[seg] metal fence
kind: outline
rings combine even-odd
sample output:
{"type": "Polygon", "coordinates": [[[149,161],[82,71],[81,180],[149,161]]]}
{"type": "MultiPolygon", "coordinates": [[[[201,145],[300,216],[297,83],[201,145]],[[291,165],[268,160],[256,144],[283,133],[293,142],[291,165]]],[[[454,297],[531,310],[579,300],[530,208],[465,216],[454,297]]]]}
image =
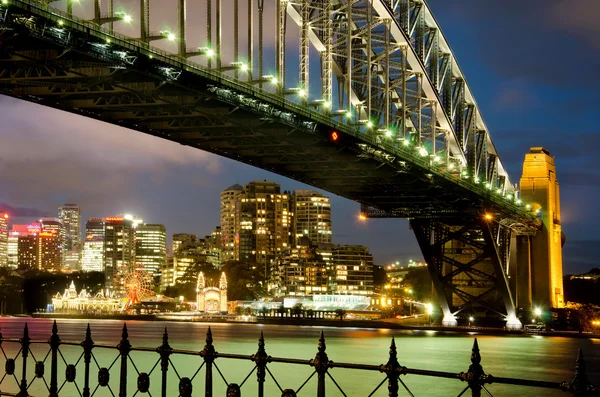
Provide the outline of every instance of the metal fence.
{"type": "MultiPolygon", "coordinates": [[[[327,356],[325,335],[321,332],[315,357],[308,360],[268,356],[265,347],[265,342],[261,331],[256,354],[250,355],[219,353],[215,350],[210,326],[206,335],[206,344],[201,351],[177,350],[169,346],[167,329],[165,327],[161,345],[157,348],[133,347],[129,341],[127,328],[124,324],[119,345],[95,344],[88,324],[84,341],[78,342],[61,341],[55,320],[49,340],[31,340],[26,323],[22,338],[4,338],[0,332],[0,350],[5,360],[4,374],[0,379],[0,396],[30,397],[29,391],[34,381],[43,382],[50,397],[58,397],[66,384],[72,383],[79,396],[90,397],[105,388],[112,396],[124,397],[147,393],[151,396],[149,383],[160,375],[160,397],[173,396],[167,389],[167,372],[171,369],[178,379],[178,392],[180,397],[200,396],[213,397],[213,382],[224,382],[227,397],[241,396],[244,389],[257,388],[258,397],[265,397],[265,383],[272,380],[282,397],[309,396],[326,397],[326,380],[335,387],[334,391],[348,397],[329,369],[336,368],[373,372],[373,377],[383,377],[381,381],[368,396],[372,396],[387,383],[388,396],[397,397],[400,393],[415,396],[403,379],[407,374],[460,381],[466,384],[458,396],[470,396],[492,395],[488,387],[491,383],[536,388],[530,391],[539,392],[543,389],[561,390],[574,396],[600,396],[600,388],[591,384],[586,376],[586,366],[581,348],[578,355],[573,380],[563,382],[551,382],[493,376],[484,372],[477,340],[473,344],[470,360],[471,364],[466,372],[456,373],[426,370],[404,367],[398,362],[396,346],[392,337],[387,364],[375,365],[333,362],[327,356]],[[269,368],[273,362],[311,368],[311,375],[296,389],[281,387],[286,379],[277,379],[269,368]],[[252,363],[253,367],[240,384],[227,382],[219,365],[226,365],[226,360],[241,360],[252,363]],[[199,364],[191,377],[181,377],[173,362],[176,356],[199,356],[199,364]],[[152,369],[148,372],[141,372],[130,352],[156,353],[152,369]],[[94,354],[97,349],[107,349],[116,350],[116,356],[109,367],[101,367],[94,354]],[[75,363],[69,364],[60,348],[64,346],[75,346],[82,349],[75,363]],[[48,345],[48,350],[44,357],[36,357],[31,349],[34,344],[48,345]],[[119,371],[118,392],[109,385],[111,374],[119,371]],[[15,344],[18,351],[14,357],[8,357],[4,346],[9,343],[15,344]],[[203,390],[199,392],[196,388],[201,381],[193,382],[203,369],[204,379],[203,390]],[[128,376],[137,377],[137,388],[128,390],[128,376]],[[92,371],[97,371],[97,384],[92,390],[90,379],[92,371]],[[306,387],[310,380],[316,376],[316,391],[306,387]],[[251,387],[251,382],[247,382],[255,372],[257,385],[251,387]],[[16,362],[20,359],[22,369],[18,378],[16,362]],[[77,369],[83,359],[83,376],[77,373],[77,369]],[[59,364],[65,368],[64,375],[59,377],[59,364]],[[48,360],[50,364],[49,380],[45,370],[48,360]],[[15,391],[7,392],[5,388],[13,385],[15,391]],[[31,380],[26,377],[32,369],[34,376],[31,380]],[[128,368],[134,367],[135,373],[128,373],[128,368]]],[[[62,396],[73,395],[73,391],[63,392],[62,396]]]]}

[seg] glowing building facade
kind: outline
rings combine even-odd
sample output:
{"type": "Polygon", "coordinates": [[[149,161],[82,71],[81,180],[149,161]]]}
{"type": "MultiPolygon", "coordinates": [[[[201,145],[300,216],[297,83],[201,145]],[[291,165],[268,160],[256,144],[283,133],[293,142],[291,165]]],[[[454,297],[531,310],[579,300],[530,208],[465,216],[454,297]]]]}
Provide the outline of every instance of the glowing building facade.
{"type": "Polygon", "coordinates": [[[134,223],[132,219],[128,219],[122,216],[116,217],[108,217],[104,219],[104,259],[105,287],[107,291],[120,293],[123,289],[123,276],[133,270],[135,250],[134,239],[134,223]]]}
{"type": "Polygon", "coordinates": [[[166,250],[167,236],[165,226],[160,224],[139,224],[135,229],[135,262],[136,268],[142,270],[150,272],[153,276],[158,274],[160,269],[164,267],[166,263],[166,250]]]}
{"type": "Polygon", "coordinates": [[[64,231],[63,244],[63,249],[66,251],[76,250],[80,248],[81,244],[81,216],[80,207],[76,204],[65,204],[60,206],[58,210],[60,223],[62,224],[64,231]]]}
{"type": "Polygon", "coordinates": [[[287,192],[281,193],[279,185],[273,182],[261,181],[255,181],[244,186],[242,191],[238,196],[238,202],[236,206],[236,234],[240,243],[236,242],[235,260],[255,262],[257,267],[264,269],[265,280],[269,275],[269,269],[278,254],[289,247],[292,242],[293,219],[292,198],[287,192]]]}
{"type": "Polygon", "coordinates": [[[296,245],[302,245],[304,236],[311,244],[332,243],[332,233],[331,206],[329,198],[315,191],[307,190],[296,190],[293,194],[293,202],[295,242],[296,245]]]}
{"type": "Polygon", "coordinates": [[[8,239],[9,235],[8,230],[8,221],[9,215],[0,211],[0,267],[4,267],[8,266],[8,239]]]}
{"type": "Polygon", "coordinates": [[[235,259],[236,247],[239,238],[236,227],[236,214],[239,196],[243,190],[242,186],[236,184],[222,191],[220,197],[220,215],[221,237],[221,258],[223,262],[229,261],[235,259]]]}

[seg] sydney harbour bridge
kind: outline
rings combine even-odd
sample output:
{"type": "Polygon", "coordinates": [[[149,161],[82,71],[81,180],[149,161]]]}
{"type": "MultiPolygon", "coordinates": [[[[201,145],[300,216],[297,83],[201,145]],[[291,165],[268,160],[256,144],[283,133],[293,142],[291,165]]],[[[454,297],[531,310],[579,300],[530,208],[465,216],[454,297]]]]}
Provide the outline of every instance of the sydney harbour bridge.
{"type": "Polygon", "coordinates": [[[176,30],[150,31],[150,0],[139,0],[139,13],[135,17],[116,11],[113,0],[0,0],[0,93],[128,128],[217,154],[292,178],[360,203],[366,218],[408,218],[426,261],[446,325],[456,325],[456,319],[467,312],[504,320],[509,327],[520,327],[517,310],[539,305],[549,308],[563,306],[559,197],[553,160],[543,148],[533,148],[527,155],[520,187],[509,177],[470,89],[449,44],[424,0],[200,0],[207,19],[188,17],[186,0],[168,0],[178,9],[176,30]],[[176,42],[178,53],[168,53],[151,44],[160,40],[176,42]],[[139,25],[139,34],[132,37],[117,33],[121,24],[139,25]],[[186,34],[186,24],[192,23],[206,31],[201,38],[186,34]],[[77,17],[73,12],[73,5],[89,8],[90,18],[77,17]],[[224,33],[234,38],[224,42],[224,33]]]}

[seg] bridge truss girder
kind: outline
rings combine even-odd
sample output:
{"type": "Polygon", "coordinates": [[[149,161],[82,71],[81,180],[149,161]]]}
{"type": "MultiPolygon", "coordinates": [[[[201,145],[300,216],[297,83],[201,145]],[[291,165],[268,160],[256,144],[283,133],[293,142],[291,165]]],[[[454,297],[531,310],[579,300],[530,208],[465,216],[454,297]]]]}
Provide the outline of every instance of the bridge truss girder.
{"type": "Polygon", "coordinates": [[[514,194],[514,189],[500,160],[471,92],[450,48],[425,2],[415,0],[296,0],[287,2],[287,12],[300,29],[300,50],[301,86],[308,81],[308,47],[311,43],[321,56],[322,101],[329,101],[333,74],[337,78],[338,107],[356,113],[352,123],[375,125],[366,131],[375,136],[385,136],[399,142],[409,139],[415,146],[425,148],[432,157],[438,156],[455,163],[471,178],[489,183],[493,187],[514,194]],[[311,22],[307,30],[306,18],[311,22]]]}
{"type": "Polygon", "coordinates": [[[444,325],[456,325],[456,318],[461,315],[465,318],[472,315],[480,317],[495,318],[506,321],[507,327],[517,328],[521,326],[519,322],[512,293],[508,280],[510,255],[511,229],[496,221],[486,219],[482,217],[476,218],[457,218],[449,217],[445,220],[411,220],[411,225],[423,254],[442,310],[444,325]]]}

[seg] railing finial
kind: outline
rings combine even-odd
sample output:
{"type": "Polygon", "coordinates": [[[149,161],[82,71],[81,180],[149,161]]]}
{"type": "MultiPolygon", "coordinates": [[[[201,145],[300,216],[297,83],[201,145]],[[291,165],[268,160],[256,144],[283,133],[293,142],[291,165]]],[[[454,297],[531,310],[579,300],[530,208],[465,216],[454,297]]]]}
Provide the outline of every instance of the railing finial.
{"type": "Polygon", "coordinates": [[[397,350],[395,342],[395,338],[393,336],[392,341],[390,347],[389,353],[390,357],[390,360],[397,360],[397,350]]]}
{"type": "Polygon", "coordinates": [[[208,346],[212,346],[213,342],[212,331],[211,332],[211,328],[209,325],[206,335],[206,345],[208,346]]]}
{"type": "Polygon", "coordinates": [[[481,361],[480,349],[479,348],[477,338],[475,338],[473,344],[471,356],[471,360],[472,364],[477,365],[479,365],[481,361]]]}
{"type": "Polygon", "coordinates": [[[318,348],[319,353],[325,353],[326,348],[326,344],[323,330],[321,330],[320,335],[319,341],[318,348]]]}
{"type": "Polygon", "coordinates": [[[573,380],[570,385],[570,389],[574,394],[574,396],[588,396],[588,393],[592,387],[591,386],[587,377],[587,372],[586,363],[584,359],[583,352],[581,348],[579,348],[577,357],[576,361],[575,376],[573,380]]]}
{"type": "Polygon", "coordinates": [[[128,338],[128,332],[127,328],[126,323],[124,323],[122,331],[122,339],[125,340],[128,338]]]}

